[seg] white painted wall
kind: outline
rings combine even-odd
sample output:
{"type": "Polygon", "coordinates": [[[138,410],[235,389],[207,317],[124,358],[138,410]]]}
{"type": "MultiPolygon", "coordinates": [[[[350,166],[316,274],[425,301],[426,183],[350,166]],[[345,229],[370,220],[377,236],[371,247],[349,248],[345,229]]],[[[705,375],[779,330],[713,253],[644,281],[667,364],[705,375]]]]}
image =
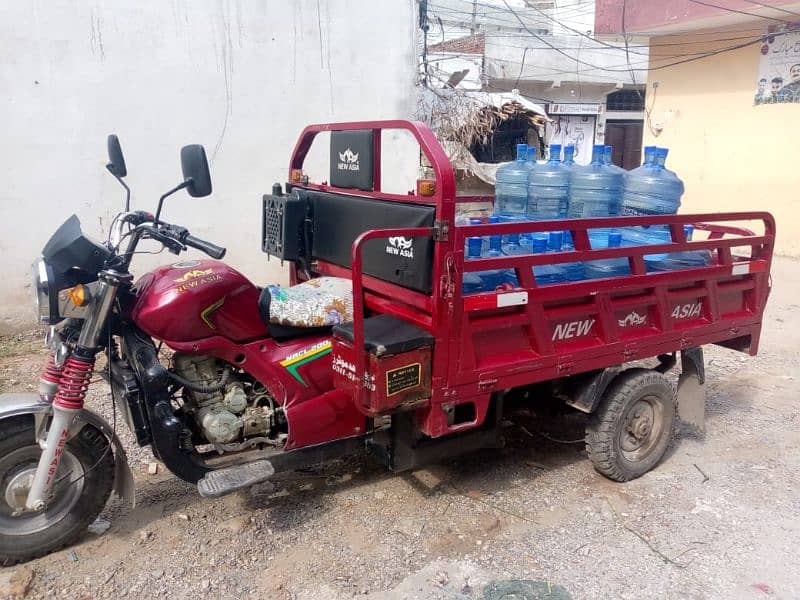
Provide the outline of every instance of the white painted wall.
{"type": "MultiPolygon", "coordinates": [[[[209,199],[191,199],[183,192],[167,200],[164,219],[188,226],[195,235],[228,247],[227,261],[260,283],[285,277],[279,263],[260,252],[261,197],[275,181],[285,181],[290,152],[303,125],[316,122],[409,117],[415,110],[415,3],[411,0],[210,0],[30,0],[0,4],[0,161],[4,178],[0,190],[0,253],[4,260],[0,299],[0,332],[30,325],[32,312],[28,288],[29,266],[53,230],[72,212],[79,214],[86,232],[100,238],[124,199],[122,191],[104,168],[106,134],[118,133],[126,156],[135,208],[154,209],[159,195],[180,180],[179,148],[188,142],[205,144],[211,164],[214,193],[209,199]]],[[[396,156],[397,171],[383,170],[385,178],[398,174],[413,179],[417,157],[413,152],[396,156]]],[[[167,254],[133,262],[138,275],[155,263],[175,260],[167,254]]]]}

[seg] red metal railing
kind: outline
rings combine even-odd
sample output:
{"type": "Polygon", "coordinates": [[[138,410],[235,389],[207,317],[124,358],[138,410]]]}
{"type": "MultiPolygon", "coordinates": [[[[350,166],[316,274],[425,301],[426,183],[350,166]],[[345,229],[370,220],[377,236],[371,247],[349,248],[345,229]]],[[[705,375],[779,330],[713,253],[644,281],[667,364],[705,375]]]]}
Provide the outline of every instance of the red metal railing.
{"type": "MultiPolygon", "coordinates": [[[[355,359],[356,395],[355,399],[356,406],[364,406],[364,399],[366,379],[366,356],[364,342],[364,290],[362,268],[362,250],[365,242],[375,239],[383,239],[395,236],[416,237],[433,235],[433,229],[428,227],[419,227],[415,228],[399,228],[366,231],[354,240],[351,250],[351,266],[353,289],[353,339],[355,359]]],[[[398,285],[397,288],[399,295],[409,291],[398,285]]]]}

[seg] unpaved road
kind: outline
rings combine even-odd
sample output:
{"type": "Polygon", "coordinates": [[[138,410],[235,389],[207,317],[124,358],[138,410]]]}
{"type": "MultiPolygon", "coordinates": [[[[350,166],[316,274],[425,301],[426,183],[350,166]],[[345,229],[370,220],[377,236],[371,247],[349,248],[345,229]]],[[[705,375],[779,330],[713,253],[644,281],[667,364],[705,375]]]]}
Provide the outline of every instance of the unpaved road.
{"type": "MultiPolygon", "coordinates": [[[[88,533],[81,544],[20,567],[0,570],[0,591],[11,576],[34,571],[28,598],[214,598],[339,599],[365,594],[370,598],[499,598],[505,580],[525,580],[528,592],[514,598],[800,598],[800,408],[800,358],[800,262],[778,258],[774,270],[774,288],[758,358],[751,358],[718,348],[707,349],[708,413],[705,435],[683,428],[664,463],[641,479],[625,484],[612,483],[593,471],[581,444],[561,444],[511,428],[506,450],[481,452],[406,475],[392,476],[363,455],[278,479],[273,490],[264,488],[214,501],[202,500],[193,488],[164,473],[147,475],[148,454],[127,441],[137,479],[137,508],[112,501],[102,516],[112,527],[100,535],[88,533]]],[[[23,336],[0,343],[0,391],[24,388],[36,378],[42,353],[30,350],[29,338],[23,336]]],[[[569,441],[582,436],[582,416],[556,420],[530,417],[524,427],[569,441]]],[[[90,403],[109,417],[105,392],[99,385],[90,403]]]]}

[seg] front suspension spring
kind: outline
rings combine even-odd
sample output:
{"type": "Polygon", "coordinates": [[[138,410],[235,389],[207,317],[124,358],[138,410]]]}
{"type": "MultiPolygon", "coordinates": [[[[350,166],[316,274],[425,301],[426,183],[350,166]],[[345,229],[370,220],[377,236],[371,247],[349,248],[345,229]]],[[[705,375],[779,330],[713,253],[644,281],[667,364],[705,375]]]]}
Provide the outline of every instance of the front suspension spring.
{"type": "Polygon", "coordinates": [[[88,359],[82,359],[71,355],[67,360],[62,371],[58,389],[53,404],[62,408],[79,410],[83,408],[84,400],[94,370],[94,358],[88,359]]]}
{"type": "Polygon", "coordinates": [[[55,362],[55,358],[53,354],[50,354],[47,361],[44,369],[40,377],[41,380],[53,384],[57,386],[60,383],[64,368],[64,366],[58,367],[55,362]]]}

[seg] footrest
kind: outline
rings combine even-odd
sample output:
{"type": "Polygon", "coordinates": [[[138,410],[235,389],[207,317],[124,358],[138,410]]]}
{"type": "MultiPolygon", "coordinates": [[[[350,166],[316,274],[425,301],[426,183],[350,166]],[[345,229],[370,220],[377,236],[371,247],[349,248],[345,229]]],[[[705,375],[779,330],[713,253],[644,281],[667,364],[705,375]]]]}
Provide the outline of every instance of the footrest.
{"type": "Polygon", "coordinates": [[[253,462],[229,467],[209,472],[197,483],[198,490],[201,496],[211,498],[216,498],[253,485],[263,482],[268,479],[276,472],[270,461],[263,460],[253,462]]]}

